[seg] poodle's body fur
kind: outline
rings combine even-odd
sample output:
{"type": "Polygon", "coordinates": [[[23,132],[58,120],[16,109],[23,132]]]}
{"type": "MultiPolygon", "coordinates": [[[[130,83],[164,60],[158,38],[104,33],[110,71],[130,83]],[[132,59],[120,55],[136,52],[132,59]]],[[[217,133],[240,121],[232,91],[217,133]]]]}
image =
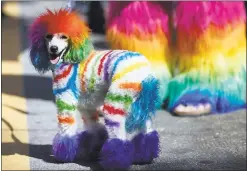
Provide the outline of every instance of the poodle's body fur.
{"type": "MultiPolygon", "coordinates": [[[[159,101],[158,92],[159,84],[151,71],[149,62],[144,56],[139,53],[121,50],[94,51],[88,39],[84,39],[78,46],[73,46],[73,41],[79,41],[76,39],[73,40],[71,29],[67,31],[47,29],[39,38],[42,43],[37,45],[37,33],[41,33],[39,29],[53,24],[51,18],[62,23],[68,20],[73,23],[76,29],[80,30],[82,22],[76,13],[63,10],[53,13],[51,11],[37,19],[30,32],[32,43],[30,55],[32,63],[38,71],[43,71],[52,70],[53,74],[53,92],[55,96],[58,114],[59,131],[53,141],[53,153],[56,159],[65,162],[70,162],[79,157],[84,157],[87,159],[99,159],[103,168],[114,169],[126,169],[133,163],[148,163],[158,156],[159,146],[159,140],[157,132],[153,130],[151,122],[152,118],[155,113],[155,106],[159,101]],[[104,116],[105,127],[102,129],[99,123],[98,112],[104,116]],[[83,132],[78,132],[78,125],[83,127],[83,132]],[[127,134],[134,134],[134,138],[128,138],[127,134]]],[[[86,32],[83,38],[87,37],[86,32]]]]}
{"type": "MultiPolygon", "coordinates": [[[[109,120],[116,122],[120,122],[124,124],[127,116],[132,117],[130,113],[122,118],[117,114],[124,115],[131,109],[129,105],[137,99],[142,87],[143,83],[148,82],[151,84],[156,82],[151,72],[149,64],[147,59],[138,53],[118,50],[111,51],[106,50],[106,51],[93,51],[86,60],[78,64],[62,64],[56,65],[53,71],[53,92],[56,98],[58,109],[61,115],[62,112],[63,117],[70,117],[76,110],[77,106],[82,116],[81,117],[87,122],[94,119],[90,119],[99,112],[103,113],[109,120]],[[71,106],[71,109],[65,107],[63,106],[71,106]]],[[[113,132],[112,137],[117,137],[119,133],[113,132]]],[[[125,132],[122,132],[120,136],[126,139],[125,132]]],[[[150,100],[156,100],[156,97],[154,97],[150,96],[150,100]]],[[[126,123],[126,125],[133,124],[131,123],[126,123]]],[[[152,92],[151,88],[150,92],[152,92]]]]}

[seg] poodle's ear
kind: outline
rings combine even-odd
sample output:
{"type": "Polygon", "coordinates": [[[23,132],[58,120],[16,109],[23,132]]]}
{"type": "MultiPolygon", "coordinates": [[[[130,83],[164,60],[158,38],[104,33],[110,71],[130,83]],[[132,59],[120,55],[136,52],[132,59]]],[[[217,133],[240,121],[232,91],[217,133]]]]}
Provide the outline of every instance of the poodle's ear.
{"type": "Polygon", "coordinates": [[[30,58],[32,63],[35,68],[39,73],[43,74],[49,70],[50,70],[50,64],[48,56],[48,53],[44,45],[40,47],[34,46],[32,46],[30,50],[30,58]]]}
{"type": "Polygon", "coordinates": [[[71,41],[70,39],[70,41],[68,50],[64,57],[64,61],[68,63],[78,63],[85,59],[93,49],[93,45],[91,41],[87,38],[88,39],[85,39],[82,43],[77,46],[74,45],[71,41]]]}

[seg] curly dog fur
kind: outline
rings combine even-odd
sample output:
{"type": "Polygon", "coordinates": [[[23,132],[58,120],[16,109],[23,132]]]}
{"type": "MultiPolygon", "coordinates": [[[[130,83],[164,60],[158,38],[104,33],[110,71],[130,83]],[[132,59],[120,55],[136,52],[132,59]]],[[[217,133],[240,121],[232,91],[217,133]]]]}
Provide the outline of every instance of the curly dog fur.
{"type": "Polygon", "coordinates": [[[134,52],[122,50],[113,50],[95,51],[89,38],[91,32],[79,15],[74,11],[70,11],[63,9],[54,12],[49,10],[36,19],[30,28],[29,36],[31,41],[31,47],[30,54],[31,62],[38,72],[43,73],[51,70],[53,74],[53,92],[55,96],[58,114],[59,131],[53,141],[53,154],[57,160],[65,162],[70,162],[81,156],[88,159],[99,159],[103,168],[112,169],[126,169],[134,162],[147,163],[158,157],[159,149],[159,140],[158,133],[152,129],[151,121],[155,113],[155,107],[159,102],[159,83],[152,73],[149,61],[141,54],[134,52]],[[104,126],[100,125],[98,117],[99,111],[104,117],[104,126]],[[83,132],[79,132],[77,128],[81,124],[84,128],[83,132]],[[132,133],[135,135],[133,139],[129,138],[132,133]]]}

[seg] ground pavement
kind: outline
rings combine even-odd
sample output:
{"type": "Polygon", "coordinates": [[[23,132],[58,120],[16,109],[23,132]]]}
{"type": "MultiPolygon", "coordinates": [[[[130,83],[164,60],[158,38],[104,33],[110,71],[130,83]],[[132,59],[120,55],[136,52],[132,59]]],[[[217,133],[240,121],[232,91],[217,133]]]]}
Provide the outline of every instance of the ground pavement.
{"type": "MultiPolygon", "coordinates": [[[[9,170],[102,170],[97,163],[78,161],[66,164],[56,163],[51,153],[51,143],[53,138],[57,131],[57,127],[56,110],[52,94],[51,77],[51,73],[41,76],[33,69],[28,58],[28,48],[26,30],[30,20],[17,19],[11,18],[5,18],[2,22],[2,126],[2,170],[9,170]]],[[[151,164],[147,165],[134,165],[129,170],[166,170],[199,169],[203,170],[208,169],[246,170],[246,110],[241,110],[236,112],[223,115],[219,115],[196,117],[175,117],[164,111],[159,111],[155,120],[154,124],[160,134],[161,145],[161,150],[160,157],[151,164]]],[[[93,35],[93,41],[97,49],[103,49],[107,48],[103,35],[93,35]]]]}

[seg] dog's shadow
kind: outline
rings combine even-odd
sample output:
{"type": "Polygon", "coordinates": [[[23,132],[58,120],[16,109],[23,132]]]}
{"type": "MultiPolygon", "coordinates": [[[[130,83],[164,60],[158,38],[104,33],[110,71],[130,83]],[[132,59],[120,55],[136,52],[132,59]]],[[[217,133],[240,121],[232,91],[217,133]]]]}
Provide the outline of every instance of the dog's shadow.
{"type": "MultiPolygon", "coordinates": [[[[54,157],[51,154],[51,152],[52,146],[47,144],[45,145],[31,144],[23,143],[19,141],[18,142],[4,143],[2,143],[2,156],[5,156],[17,154],[27,156],[33,158],[40,159],[47,163],[61,164],[60,162],[56,161],[54,157]]],[[[89,167],[90,167],[91,170],[95,171],[99,171],[103,170],[103,169],[97,161],[85,161],[78,159],[73,162],[82,166],[89,167]]]]}
{"type": "MultiPolygon", "coordinates": [[[[52,146],[48,144],[44,145],[38,144],[30,144],[21,142],[15,135],[13,132],[14,130],[12,126],[3,118],[2,117],[2,122],[3,122],[8,126],[10,131],[11,131],[11,137],[13,141],[14,142],[2,142],[2,156],[5,156],[17,154],[27,156],[33,158],[40,159],[47,163],[50,163],[59,164],[59,162],[55,160],[55,159],[51,154],[52,146]]],[[[104,170],[97,161],[84,161],[80,159],[76,159],[74,163],[81,165],[81,166],[90,167],[91,170],[96,171],[100,171],[104,170]]]]}

